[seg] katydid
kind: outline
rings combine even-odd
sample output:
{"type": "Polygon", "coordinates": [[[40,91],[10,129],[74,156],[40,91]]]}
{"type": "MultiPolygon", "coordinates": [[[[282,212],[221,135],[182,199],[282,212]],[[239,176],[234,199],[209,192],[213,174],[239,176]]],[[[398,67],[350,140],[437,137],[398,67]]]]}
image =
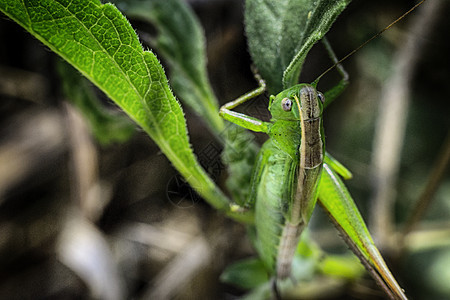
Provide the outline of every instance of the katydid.
{"type": "Polygon", "coordinates": [[[266,122],[230,110],[264,91],[264,82],[260,79],[261,87],[234,101],[224,105],[219,114],[225,119],[250,130],[267,133],[270,138],[262,147],[258,155],[250,187],[251,193],[245,205],[255,209],[255,220],[257,239],[256,248],[269,269],[272,269],[276,279],[282,280],[290,276],[293,257],[303,229],[307,226],[318,197],[335,222],[345,231],[349,227],[355,231],[347,233],[353,250],[357,251],[367,268],[376,273],[382,286],[395,299],[407,299],[378,252],[346,188],[335,174],[334,167],[342,175],[348,178],[350,173],[324,151],[325,147],[322,119],[324,96],[313,85],[305,84],[296,85],[270,98],[269,109],[272,115],[271,122],[266,122]],[[350,216],[343,218],[350,226],[346,226],[341,219],[343,215],[350,216]]]}
{"type": "Polygon", "coordinates": [[[260,87],[221,107],[220,115],[225,119],[247,129],[268,134],[269,138],[262,147],[257,157],[250,186],[250,195],[243,206],[254,209],[256,238],[255,246],[261,258],[272,273],[275,280],[274,289],[277,294],[277,281],[288,278],[291,274],[291,265],[302,231],[308,224],[318,198],[324,208],[343,235],[346,241],[370,273],[391,299],[407,299],[402,289],[396,281],[377,249],[352,198],[336,172],[346,179],[352,176],[350,172],[326,153],[322,117],[323,109],[337,97],[347,85],[347,75],[340,64],[325,39],[325,46],[343,78],[334,88],[323,94],[316,90],[318,80],[323,74],[312,84],[298,84],[288,88],[275,95],[271,95],[268,109],[272,116],[269,123],[250,116],[232,111],[235,107],[265,92],[265,84],[263,79],[256,75],[260,87]]]}
{"type": "MultiPolygon", "coordinates": [[[[284,279],[290,275],[290,265],[302,230],[308,223],[317,198],[317,188],[322,168],[324,153],[324,140],[322,118],[323,95],[317,92],[313,86],[305,84],[301,84],[284,91],[277,95],[270,98],[269,110],[272,115],[272,122],[263,122],[256,119],[228,110],[251,98],[256,93],[253,93],[221,107],[221,116],[245,128],[267,133],[271,138],[263,146],[258,156],[251,186],[252,193],[245,206],[255,206],[255,220],[257,233],[260,243],[258,247],[268,266],[276,269],[277,278],[284,279]],[[277,226],[283,223],[283,227],[277,226]]],[[[261,85],[263,91],[264,84],[260,79],[261,85]]]]}

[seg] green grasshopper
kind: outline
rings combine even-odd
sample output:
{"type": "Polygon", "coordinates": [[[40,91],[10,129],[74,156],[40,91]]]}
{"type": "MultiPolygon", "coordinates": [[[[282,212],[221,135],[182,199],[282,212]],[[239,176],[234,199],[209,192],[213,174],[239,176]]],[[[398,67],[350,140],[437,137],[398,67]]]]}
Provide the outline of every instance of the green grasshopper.
{"type": "Polygon", "coordinates": [[[258,246],[261,256],[270,268],[275,269],[277,278],[284,279],[290,275],[290,265],[302,231],[308,223],[318,196],[318,186],[325,154],[325,146],[322,122],[322,116],[324,96],[311,85],[307,84],[300,84],[283,91],[276,96],[270,96],[269,110],[273,116],[271,122],[264,122],[248,116],[229,110],[246,101],[265,88],[264,82],[260,79],[261,87],[256,93],[252,93],[227,104],[221,108],[220,115],[227,120],[243,127],[254,131],[266,133],[271,137],[262,147],[258,155],[251,185],[251,194],[245,206],[255,207],[255,220],[258,239],[258,246]]]}
{"type": "Polygon", "coordinates": [[[302,232],[309,222],[312,213],[318,199],[338,229],[342,231],[347,243],[360,259],[363,264],[391,299],[408,299],[390,271],[376,247],[358,210],[345,186],[337,174],[346,179],[351,178],[351,173],[325,151],[324,131],[322,121],[322,112],[348,85],[348,77],[340,63],[354,52],[338,62],[328,42],[324,40],[325,47],[336,64],[325,73],[336,66],[342,78],[338,84],[327,92],[323,94],[316,90],[317,83],[323,74],[311,84],[298,84],[270,97],[268,108],[272,117],[269,123],[231,110],[262,93],[266,90],[264,79],[256,75],[259,84],[258,88],[221,107],[220,116],[229,121],[249,130],[268,134],[269,138],[262,147],[257,157],[250,186],[250,194],[243,207],[254,210],[256,237],[255,246],[262,260],[274,276],[274,291],[278,296],[277,282],[290,277],[293,258],[302,232]]]}
{"type": "MultiPolygon", "coordinates": [[[[269,123],[230,110],[263,92],[265,88],[264,82],[260,79],[260,88],[222,106],[220,114],[223,118],[238,125],[256,132],[263,132],[268,134],[270,138],[262,147],[258,155],[250,187],[251,192],[245,206],[254,208],[257,239],[256,247],[261,257],[268,267],[273,270],[276,279],[282,280],[290,276],[293,257],[303,229],[307,226],[318,197],[321,203],[330,214],[333,221],[352,238],[347,241],[379,283],[392,299],[407,299],[379,253],[354,203],[345,186],[336,174],[336,171],[345,178],[351,177],[351,173],[325,152],[325,145],[322,121],[322,112],[325,105],[331,102],[311,84],[298,84],[270,98],[269,108],[272,118],[269,123]],[[346,232],[350,226],[352,232],[346,232]]],[[[332,93],[337,94],[335,88],[332,93]]]]}

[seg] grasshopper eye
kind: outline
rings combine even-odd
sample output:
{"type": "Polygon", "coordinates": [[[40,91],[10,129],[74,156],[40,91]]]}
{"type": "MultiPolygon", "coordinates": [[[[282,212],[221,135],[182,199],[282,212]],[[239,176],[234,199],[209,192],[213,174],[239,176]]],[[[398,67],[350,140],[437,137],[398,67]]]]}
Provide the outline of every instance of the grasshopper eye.
{"type": "Polygon", "coordinates": [[[324,103],[325,99],[325,95],[324,97],[323,93],[319,92],[317,92],[317,96],[319,100],[323,103],[324,103]]]}
{"type": "Polygon", "coordinates": [[[283,110],[287,112],[287,111],[291,111],[292,105],[292,100],[288,98],[284,98],[283,100],[282,98],[281,105],[283,110]]]}

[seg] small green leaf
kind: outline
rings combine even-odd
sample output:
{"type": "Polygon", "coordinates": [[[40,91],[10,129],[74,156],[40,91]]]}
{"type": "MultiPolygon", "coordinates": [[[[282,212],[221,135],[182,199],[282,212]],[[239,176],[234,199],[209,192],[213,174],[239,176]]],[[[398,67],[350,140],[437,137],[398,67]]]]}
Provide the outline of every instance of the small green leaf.
{"type": "Polygon", "coordinates": [[[164,72],[155,55],[149,51],[144,51],[133,29],[125,17],[111,4],[102,4],[97,0],[57,0],[27,1],[5,0],[0,2],[0,10],[21,25],[33,35],[75,67],[107,95],[147,132],[176,168],[197,191],[217,209],[228,211],[230,206],[227,198],[215,185],[198,163],[189,144],[184,116],[181,107],[171,92],[164,72]]]}
{"type": "Polygon", "coordinates": [[[129,17],[146,21],[154,24],[158,32],[157,37],[152,39],[146,39],[157,52],[167,62],[170,72],[171,84],[177,96],[200,116],[216,134],[224,130],[224,123],[218,114],[218,103],[212,90],[207,76],[205,42],[203,30],[194,13],[185,1],[175,0],[147,0],[143,1],[133,0],[115,0],[119,8],[129,17]]]}
{"type": "Polygon", "coordinates": [[[250,53],[254,62],[262,76],[267,82],[268,88],[271,94],[275,94],[296,84],[305,58],[312,46],[326,34],[337,17],[351,0],[246,0],[245,21],[250,53]]]}
{"type": "Polygon", "coordinates": [[[321,272],[329,276],[344,278],[349,280],[353,280],[358,278],[364,273],[364,269],[361,264],[358,260],[354,255],[326,255],[319,263],[318,267],[321,272]]]}
{"type": "Polygon", "coordinates": [[[273,295],[273,286],[270,282],[266,282],[266,283],[259,286],[243,296],[241,299],[244,300],[267,300],[272,299],[273,295]]]}
{"type": "Polygon", "coordinates": [[[93,135],[98,142],[103,145],[107,145],[116,142],[123,142],[129,139],[135,131],[135,125],[124,115],[112,110],[101,104],[99,99],[94,92],[92,85],[73,68],[60,60],[57,65],[58,72],[61,77],[64,94],[67,98],[82,114],[86,119],[93,135]]]}
{"type": "Polygon", "coordinates": [[[262,284],[267,282],[269,280],[269,276],[263,262],[259,259],[253,258],[249,258],[251,259],[246,259],[233,264],[227,267],[220,277],[221,281],[241,288],[246,290],[254,288],[262,284]]]}

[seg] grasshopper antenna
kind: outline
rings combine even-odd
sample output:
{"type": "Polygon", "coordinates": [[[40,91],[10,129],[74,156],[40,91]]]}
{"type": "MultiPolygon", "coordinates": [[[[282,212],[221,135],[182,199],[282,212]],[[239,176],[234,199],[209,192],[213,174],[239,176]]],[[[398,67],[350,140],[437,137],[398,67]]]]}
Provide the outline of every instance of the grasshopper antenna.
{"type": "Polygon", "coordinates": [[[427,0],[421,0],[420,2],[415,5],[410,9],[386,27],[366,41],[359,46],[355,49],[346,55],[341,59],[334,64],[321,74],[321,75],[313,82],[317,84],[322,77],[337,66],[339,65],[345,60],[351,56],[383,33],[390,28],[409,14],[426,1],[427,0]]]}

